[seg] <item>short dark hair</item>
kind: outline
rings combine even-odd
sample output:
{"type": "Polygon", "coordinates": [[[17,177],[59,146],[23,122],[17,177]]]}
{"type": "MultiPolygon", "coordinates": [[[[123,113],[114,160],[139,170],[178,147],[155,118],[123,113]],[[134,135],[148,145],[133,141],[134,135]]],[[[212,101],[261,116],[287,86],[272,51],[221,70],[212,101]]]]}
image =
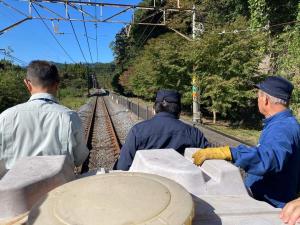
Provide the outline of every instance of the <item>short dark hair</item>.
{"type": "Polygon", "coordinates": [[[55,65],[48,62],[47,61],[35,60],[30,63],[27,68],[27,73],[26,78],[31,81],[32,84],[36,86],[47,87],[49,87],[55,84],[55,83],[59,83],[59,74],[56,66],[55,65]]]}
{"type": "Polygon", "coordinates": [[[162,112],[166,112],[170,113],[174,115],[178,118],[179,118],[181,111],[181,104],[179,103],[170,103],[166,101],[162,101],[164,102],[155,102],[154,107],[155,112],[157,113],[162,112]]]}

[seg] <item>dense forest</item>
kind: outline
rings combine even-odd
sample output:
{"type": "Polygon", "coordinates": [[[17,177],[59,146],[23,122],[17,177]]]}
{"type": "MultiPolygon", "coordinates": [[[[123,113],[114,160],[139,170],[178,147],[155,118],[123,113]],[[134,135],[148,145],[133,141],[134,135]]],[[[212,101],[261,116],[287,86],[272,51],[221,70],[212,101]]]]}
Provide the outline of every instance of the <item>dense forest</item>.
{"type": "MultiPolygon", "coordinates": [[[[205,0],[199,1],[181,0],[179,5],[184,8],[192,8],[194,3],[196,10],[196,22],[202,26],[193,40],[188,40],[177,34],[179,32],[192,39],[192,13],[174,12],[166,14],[166,26],[151,26],[135,25],[131,26],[129,36],[126,28],[122,29],[116,36],[115,41],[111,44],[115,57],[115,75],[112,83],[114,90],[130,96],[137,96],[147,100],[153,100],[156,92],[159,88],[176,89],[182,93],[184,107],[189,110],[192,103],[192,78],[194,77],[194,85],[199,88],[199,102],[203,113],[231,121],[250,122],[252,125],[255,119],[259,119],[256,104],[256,92],[252,85],[270,75],[281,75],[292,81],[295,87],[294,94],[291,107],[299,117],[300,99],[300,5],[299,0],[205,0]]],[[[140,21],[155,23],[160,22],[163,16],[161,11],[147,11],[137,10],[134,17],[140,21]]],[[[177,7],[177,0],[155,1],[163,7],[177,7]]],[[[153,5],[153,0],[144,0],[141,5],[153,5]]]]}

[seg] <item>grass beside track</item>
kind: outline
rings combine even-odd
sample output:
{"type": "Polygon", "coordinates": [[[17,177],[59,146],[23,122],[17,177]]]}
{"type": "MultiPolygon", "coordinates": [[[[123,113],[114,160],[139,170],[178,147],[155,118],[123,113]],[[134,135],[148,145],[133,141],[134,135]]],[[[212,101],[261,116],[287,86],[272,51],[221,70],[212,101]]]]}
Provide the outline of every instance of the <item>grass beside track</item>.
{"type": "Polygon", "coordinates": [[[64,97],[59,100],[60,104],[61,104],[73,110],[77,111],[81,106],[85,104],[88,99],[87,97],[71,97],[67,96],[69,97],[64,97]]]}
{"type": "Polygon", "coordinates": [[[221,132],[239,139],[250,144],[255,145],[257,144],[261,131],[251,129],[235,128],[229,127],[222,125],[205,125],[221,132]]]}

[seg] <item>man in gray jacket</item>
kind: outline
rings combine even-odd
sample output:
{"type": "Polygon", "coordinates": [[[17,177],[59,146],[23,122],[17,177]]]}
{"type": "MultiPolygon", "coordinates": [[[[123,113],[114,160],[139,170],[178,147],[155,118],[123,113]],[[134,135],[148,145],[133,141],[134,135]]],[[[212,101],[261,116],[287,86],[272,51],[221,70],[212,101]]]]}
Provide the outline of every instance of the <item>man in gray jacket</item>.
{"type": "Polygon", "coordinates": [[[55,155],[66,155],[78,166],[82,164],[88,155],[88,150],[84,142],[81,121],[77,113],[59,104],[55,97],[58,89],[59,79],[59,75],[56,66],[45,61],[32,61],[27,68],[27,74],[24,82],[28,90],[31,94],[31,98],[25,103],[20,104],[6,110],[0,115],[0,159],[4,160],[7,169],[10,169],[18,159],[28,156],[55,155]]]}

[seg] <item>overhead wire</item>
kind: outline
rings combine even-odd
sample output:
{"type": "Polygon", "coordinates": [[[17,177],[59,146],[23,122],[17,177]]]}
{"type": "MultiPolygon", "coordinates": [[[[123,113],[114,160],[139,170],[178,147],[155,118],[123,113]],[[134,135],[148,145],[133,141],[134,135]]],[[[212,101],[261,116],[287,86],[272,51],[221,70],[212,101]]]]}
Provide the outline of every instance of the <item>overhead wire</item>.
{"type": "Polygon", "coordinates": [[[83,57],[86,63],[87,65],[88,63],[84,54],[81,46],[76,33],[72,22],[70,19],[70,16],[68,12],[67,15],[69,19],[69,21],[71,25],[73,32],[74,35],[80,50],[83,57]]]}
{"type": "MultiPolygon", "coordinates": [[[[139,42],[141,41],[143,36],[145,32],[148,28],[150,26],[146,26],[139,38],[137,42],[137,43],[141,43],[139,42]]],[[[153,20],[155,15],[157,15],[157,12],[154,13],[144,19],[142,19],[142,21],[151,17],[152,17],[150,21],[150,24],[153,20]]]]}
{"type": "Polygon", "coordinates": [[[6,6],[7,7],[13,10],[26,17],[28,17],[28,15],[14,7],[10,5],[2,0],[0,2],[6,6]]]}
{"type": "MultiPolygon", "coordinates": [[[[10,5],[2,0],[0,0],[0,3],[4,4],[4,5],[12,10],[13,10],[19,13],[20,14],[24,15],[25,17],[29,17],[26,14],[14,7],[10,5]]],[[[6,17],[9,17],[15,20],[19,18],[13,13],[10,13],[8,12],[6,17]]],[[[48,43],[44,43],[45,45],[49,50],[50,51],[55,55],[58,53],[54,52],[52,48],[49,48],[49,44],[48,43]]],[[[42,42],[46,40],[41,39],[41,43],[42,42]]],[[[35,30],[30,31],[35,33],[35,30]]],[[[1,13],[1,7],[0,9],[0,15],[1,13]]],[[[34,4],[38,4],[38,5],[40,4],[36,3],[34,4]]]]}
{"type": "Polygon", "coordinates": [[[255,32],[262,31],[262,30],[266,31],[273,27],[277,27],[287,25],[293,24],[297,24],[300,23],[300,21],[296,20],[294,21],[290,21],[282,23],[270,25],[268,24],[264,26],[251,28],[252,27],[241,29],[236,29],[228,31],[227,31],[224,29],[220,31],[203,31],[203,33],[211,33],[211,34],[215,33],[223,35],[224,34],[237,34],[243,32],[255,32]]]}
{"type": "MultiPolygon", "coordinates": [[[[97,56],[97,63],[98,61],[98,25],[96,21],[95,24],[96,38],[95,37],[96,41],[96,50],[97,54],[96,52],[97,56]]],[[[97,9],[95,5],[95,16],[97,20],[97,9]]]]}
{"type": "MultiPolygon", "coordinates": [[[[145,33],[148,28],[149,27],[151,26],[147,25],[146,26],[146,27],[143,32],[140,36],[140,37],[137,41],[138,47],[139,45],[138,49],[140,48],[142,44],[141,44],[142,42],[141,41],[143,38],[144,33],[145,33]]],[[[151,17],[152,17],[150,21],[151,24],[154,18],[154,16],[156,16],[158,12],[155,12],[153,13],[149,16],[148,16],[145,18],[141,20],[143,21],[151,17]]],[[[152,33],[152,31],[153,31],[155,27],[155,26],[153,26],[154,28],[152,28],[152,30],[149,32],[152,33]]],[[[158,19],[160,20],[162,17],[162,16],[158,19]]],[[[143,43],[145,41],[144,39],[143,43]]],[[[147,36],[146,39],[148,38],[147,36]]]]}
{"type": "Polygon", "coordinates": [[[0,51],[1,54],[12,59],[13,60],[18,62],[24,65],[28,64],[24,61],[16,57],[11,55],[11,54],[4,52],[0,51]]]}
{"type": "Polygon", "coordinates": [[[55,40],[57,43],[68,57],[70,58],[73,63],[76,63],[73,59],[68,53],[66,50],[61,44],[55,36],[47,25],[44,20],[39,13],[35,7],[33,3],[32,6],[35,11],[39,17],[40,18],[47,29],[48,31],[55,40]]]}
{"type": "MultiPolygon", "coordinates": [[[[139,50],[143,45],[146,41],[147,41],[149,37],[156,27],[156,25],[154,25],[152,29],[148,34],[142,43],[141,42],[138,48],[139,50]]],[[[159,22],[160,20],[163,16],[162,14],[161,16],[158,20],[159,22]]]]}
{"type": "MultiPolygon", "coordinates": [[[[86,27],[85,18],[83,12],[81,12],[84,26],[85,34],[88,47],[91,60],[92,64],[93,62],[93,60],[91,52],[90,45],[89,41],[86,27]]],[[[80,7],[82,11],[82,6],[80,6],[80,7]]]]}

